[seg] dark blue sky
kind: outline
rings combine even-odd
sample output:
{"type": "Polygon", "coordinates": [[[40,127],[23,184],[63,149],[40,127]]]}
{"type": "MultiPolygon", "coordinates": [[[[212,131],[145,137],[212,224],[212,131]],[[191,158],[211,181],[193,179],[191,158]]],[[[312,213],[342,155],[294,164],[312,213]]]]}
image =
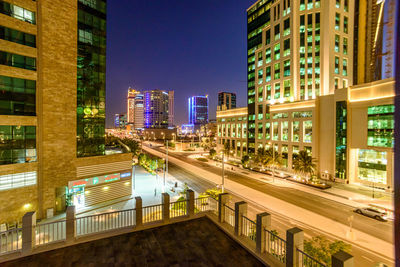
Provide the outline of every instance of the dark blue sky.
{"type": "Polygon", "coordinates": [[[215,118],[218,91],[227,91],[236,92],[238,96],[238,106],[245,106],[247,98],[246,81],[246,9],[256,0],[202,0],[198,1],[158,0],[147,1],[139,0],[120,0],[116,1],[108,1],[107,34],[107,126],[112,125],[112,114],[126,112],[125,96],[129,86],[140,90],[149,89],[170,89],[175,90],[175,124],[187,123],[187,97],[198,94],[208,94],[210,98],[210,118],[215,118]]]}

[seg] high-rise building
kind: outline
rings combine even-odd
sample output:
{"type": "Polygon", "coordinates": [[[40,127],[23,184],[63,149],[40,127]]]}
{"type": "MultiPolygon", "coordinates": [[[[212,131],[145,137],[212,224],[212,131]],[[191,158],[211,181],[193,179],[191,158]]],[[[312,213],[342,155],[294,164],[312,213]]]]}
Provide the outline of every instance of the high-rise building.
{"type": "Polygon", "coordinates": [[[28,211],[37,211],[38,218],[50,216],[55,212],[65,210],[65,206],[72,203],[78,207],[93,204],[115,197],[115,193],[121,196],[130,193],[130,187],[124,187],[123,180],[130,179],[131,165],[131,154],[117,154],[103,157],[104,152],[105,62],[106,1],[65,0],[9,1],[0,1],[0,153],[0,224],[11,221],[20,221],[23,214],[28,211]],[[116,175],[108,185],[109,191],[100,190],[108,174],[116,175]],[[91,187],[92,195],[85,194],[85,186],[91,187]],[[101,155],[96,157],[87,156],[101,155]]]}
{"type": "Polygon", "coordinates": [[[127,115],[125,114],[115,114],[114,117],[114,127],[117,128],[125,128],[127,124],[127,115]]]}
{"type": "Polygon", "coordinates": [[[352,85],[353,51],[354,0],[336,1],[293,1],[285,0],[275,1],[259,0],[247,10],[248,102],[248,110],[249,114],[248,141],[249,151],[254,151],[256,146],[257,126],[258,120],[268,106],[272,104],[314,99],[320,95],[332,94],[337,89],[352,85]]]}
{"type": "Polygon", "coordinates": [[[218,95],[218,103],[217,110],[221,110],[219,111],[236,108],[236,95],[235,93],[223,92],[219,92],[218,95]]]}
{"type": "Polygon", "coordinates": [[[161,90],[155,89],[157,90],[151,90],[143,91],[144,99],[144,128],[168,128],[171,122],[173,124],[173,116],[169,114],[170,107],[173,111],[173,98],[174,96],[173,91],[169,91],[161,90]]]}
{"type": "Polygon", "coordinates": [[[169,101],[168,106],[168,125],[169,127],[173,127],[174,125],[174,91],[171,90],[169,91],[168,92],[169,101]]]}
{"type": "Polygon", "coordinates": [[[144,96],[141,92],[131,88],[128,89],[127,102],[127,123],[131,125],[133,125],[134,129],[143,129],[144,127],[144,96]]]}
{"type": "Polygon", "coordinates": [[[188,122],[189,124],[198,125],[202,125],[208,123],[208,95],[204,95],[206,96],[193,96],[188,98],[188,122]]]}

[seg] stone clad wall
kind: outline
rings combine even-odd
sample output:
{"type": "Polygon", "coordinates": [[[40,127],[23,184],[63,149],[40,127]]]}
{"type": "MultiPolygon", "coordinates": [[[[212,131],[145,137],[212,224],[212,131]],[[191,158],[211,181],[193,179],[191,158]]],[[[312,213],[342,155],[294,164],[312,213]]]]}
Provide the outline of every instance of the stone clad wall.
{"type": "Polygon", "coordinates": [[[37,86],[38,112],[38,130],[37,134],[38,140],[39,181],[38,186],[39,194],[39,202],[38,219],[43,216],[47,208],[54,208],[55,204],[56,188],[67,185],[68,180],[73,180],[75,176],[76,140],[77,72],[77,0],[39,0],[37,17],[38,31],[38,82],[37,86]]]}

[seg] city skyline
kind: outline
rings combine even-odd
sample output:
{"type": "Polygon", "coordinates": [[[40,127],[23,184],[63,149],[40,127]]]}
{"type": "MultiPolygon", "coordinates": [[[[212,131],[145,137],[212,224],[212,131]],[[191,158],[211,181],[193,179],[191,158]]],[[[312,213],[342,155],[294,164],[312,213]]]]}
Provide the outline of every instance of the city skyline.
{"type": "MultiPolygon", "coordinates": [[[[131,87],[140,91],[156,89],[175,91],[175,103],[186,102],[188,97],[208,94],[210,99],[209,108],[210,119],[215,119],[215,112],[217,108],[218,92],[223,91],[236,93],[238,101],[237,106],[246,106],[247,97],[246,56],[246,23],[246,10],[254,1],[247,0],[233,3],[226,1],[216,3],[209,1],[178,3],[159,1],[152,2],[151,6],[144,2],[132,3],[125,1],[108,3],[108,17],[113,19],[107,19],[107,64],[106,81],[107,91],[106,100],[107,127],[112,127],[113,114],[127,112],[124,108],[127,88],[131,87]],[[132,28],[130,18],[135,18],[136,22],[132,28]],[[194,11],[199,15],[193,16],[189,15],[194,11]],[[151,9],[153,16],[147,16],[151,9]],[[131,16],[117,16],[124,13],[131,16]]],[[[187,107],[175,104],[175,125],[187,122],[187,107]]]]}

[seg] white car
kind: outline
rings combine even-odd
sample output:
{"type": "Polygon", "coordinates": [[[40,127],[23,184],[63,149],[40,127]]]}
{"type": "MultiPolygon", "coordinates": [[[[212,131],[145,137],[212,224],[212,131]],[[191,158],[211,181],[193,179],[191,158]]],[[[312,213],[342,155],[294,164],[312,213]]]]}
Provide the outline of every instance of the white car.
{"type": "Polygon", "coordinates": [[[358,208],[354,211],[357,213],[370,217],[374,218],[378,220],[385,221],[387,221],[387,213],[379,211],[379,210],[374,208],[368,207],[361,207],[363,208],[358,208]]]}

